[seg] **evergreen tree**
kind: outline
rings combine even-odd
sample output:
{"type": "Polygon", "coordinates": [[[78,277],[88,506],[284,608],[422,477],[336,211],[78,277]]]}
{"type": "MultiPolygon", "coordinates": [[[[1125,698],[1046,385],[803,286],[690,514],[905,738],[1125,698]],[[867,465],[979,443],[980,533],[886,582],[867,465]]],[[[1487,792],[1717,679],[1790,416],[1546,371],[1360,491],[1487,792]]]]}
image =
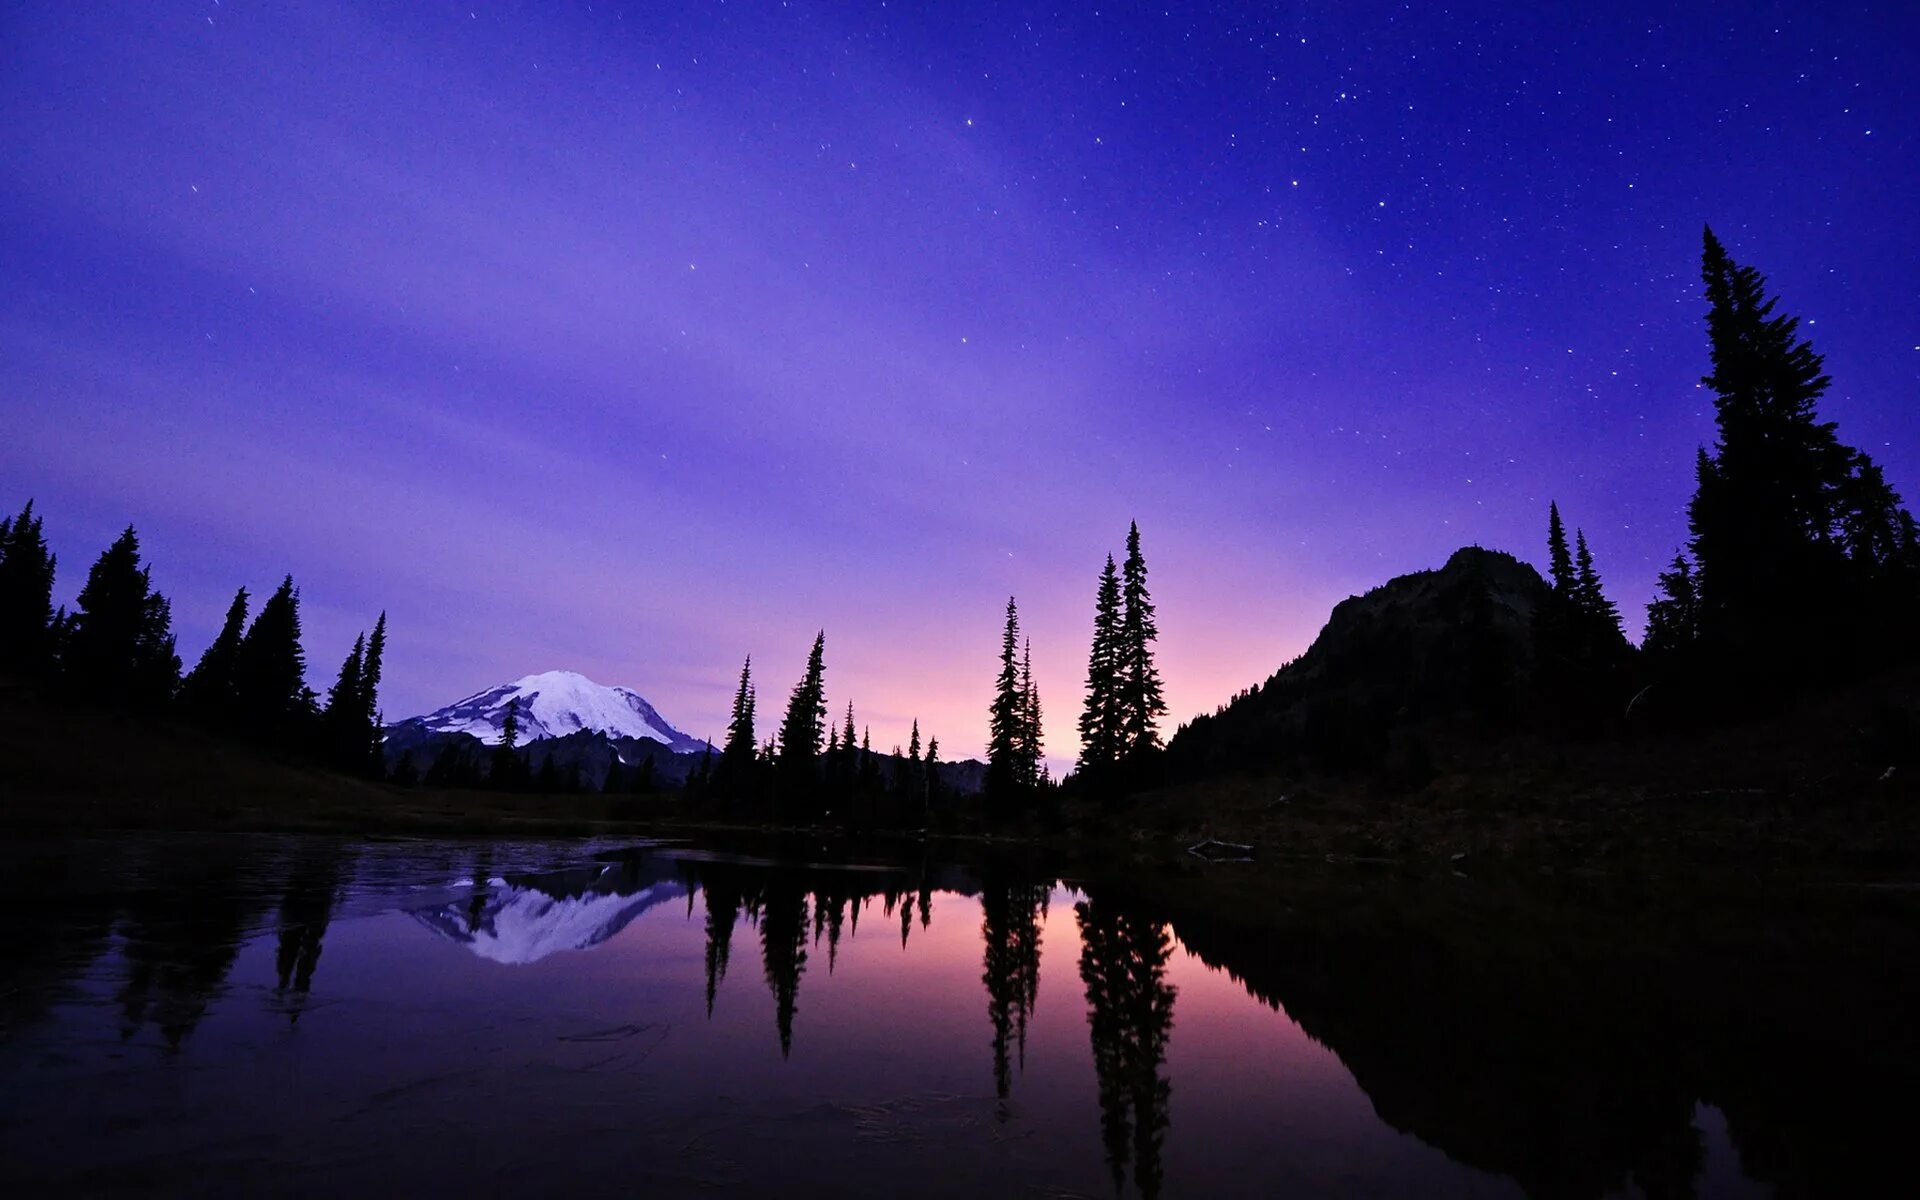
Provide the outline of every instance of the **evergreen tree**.
{"type": "Polygon", "coordinates": [[[1618,610],[1606,595],[1583,531],[1576,529],[1574,550],[1569,552],[1565,530],[1556,502],[1549,505],[1548,538],[1551,587],[1534,614],[1534,675],[1546,718],[1574,730],[1589,731],[1618,712],[1619,692],[1626,682],[1623,670],[1632,651],[1623,637],[1618,610]]]}
{"type": "Polygon", "coordinates": [[[1108,555],[1097,587],[1093,637],[1089,659],[1086,702],[1078,726],[1081,742],[1080,769],[1089,779],[1109,769],[1119,761],[1126,733],[1122,727],[1121,672],[1121,598],[1119,578],[1113,557],[1108,555]]]}
{"type": "Polygon", "coordinates": [[[240,645],[235,666],[234,687],[236,710],[246,731],[256,737],[285,744],[297,740],[312,717],[313,697],[305,682],[305,657],[300,641],[299,595],[289,574],[261,608],[240,645]]]}
{"type": "Polygon", "coordinates": [[[1011,807],[1019,791],[1023,776],[1021,744],[1025,733],[1025,696],[1021,687],[1018,660],[1019,632],[1017,608],[1014,598],[1009,597],[1000,660],[1000,669],[990,713],[988,756],[985,790],[989,802],[1004,810],[1011,807]]]}
{"type": "Polygon", "coordinates": [[[0,521],[0,673],[27,679],[45,679],[53,666],[53,647],[56,629],[54,608],[51,598],[57,560],[50,552],[43,535],[42,520],[34,514],[32,501],[28,501],[18,516],[0,521]]]}
{"type": "Polygon", "coordinates": [[[1573,593],[1576,605],[1597,646],[1608,649],[1624,644],[1619,612],[1611,600],[1606,597],[1583,532],[1576,530],[1576,575],[1573,593]]]}
{"type": "Polygon", "coordinates": [[[929,814],[939,797],[939,747],[937,737],[930,737],[927,746],[924,767],[925,780],[923,798],[923,813],[929,814]]]}
{"type": "Polygon", "coordinates": [[[365,747],[365,771],[370,778],[379,779],[384,773],[385,726],[378,704],[378,690],[382,680],[384,652],[386,641],[386,613],[382,610],[367,643],[362,672],[362,713],[365,747]]]}
{"type": "Polygon", "coordinates": [[[1843,669],[1883,643],[1888,633],[1908,625],[1905,564],[1883,562],[1876,548],[1890,544],[1883,531],[1900,529],[1905,510],[1867,457],[1839,442],[1833,423],[1819,421],[1815,406],[1829,384],[1822,358],[1798,332],[1797,319],[1777,314],[1759,271],[1735,263],[1708,229],[1702,259],[1712,371],[1701,381],[1714,392],[1718,440],[1700,453],[1689,517],[1697,606],[1698,647],[1712,658],[1712,673],[1743,689],[1843,669]]]}
{"type": "Polygon", "coordinates": [[[1130,757],[1150,753],[1161,746],[1156,720],[1167,711],[1151,646],[1157,637],[1156,613],[1146,586],[1146,570],[1137,523],[1132,523],[1127,540],[1127,553],[1122,572],[1122,622],[1119,665],[1121,686],[1124,744],[1123,753],[1130,757]]]}
{"type": "Polygon", "coordinates": [[[178,683],[180,663],[176,652],[168,602],[151,587],[149,570],[141,566],[137,535],[130,525],[94,564],[79,597],[71,631],[62,648],[62,671],[69,686],[90,699],[107,703],[151,708],[170,701],[178,683]]]}
{"type": "Polygon", "coordinates": [[[779,733],[778,760],[783,787],[790,797],[803,800],[813,789],[816,762],[824,745],[826,715],[823,673],[824,631],[816,635],[802,679],[795,686],[779,733]]]}
{"type": "Polygon", "coordinates": [[[863,790],[870,790],[879,784],[879,764],[871,750],[870,728],[863,727],[860,748],[860,783],[863,790]]]}
{"type": "Polygon", "coordinates": [[[519,762],[515,749],[520,731],[518,707],[518,696],[510,698],[503,717],[501,740],[492,753],[488,779],[491,786],[500,790],[507,790],[517,783],[519,762]]]}
{"type": "Polygon", "coordinates": [[[1661,573],[1658,578],[1661,595],[1649,604],[1644,649],[1650,656],[1667,658],[1683,654],[1691,648],[1697,635],[1698,603],[1695,578],[1691,564],[1684,554],[1677,554],[1669,570],[1661,573]]]}
{"type": "Polygon", "coordinates": [[[1576,578],[1561,517],[1556,502],[1550,501],[1548,542],[1550,571],[1549,576],[1554,593],[1562,597],[1571,597],[1575,590],[1576,578]]]}
{"type": "Polygon", "coordinates": [[[231,722],[235,714],[235,674],[246,625],[249,595],[243,586],[238,591],[228,610],[220,632],[182,684],[181,697],[183,705],[199,719],[217,725],[231,722]]]}
{"type": "Polygon", "coordinates": [[[917,718],[912,723],[910,738],[905,764],[906,777],[905,802],[902,812],[903,824],[911,824],[917,820],[923,820],[926,807],[926,780],[925,765],[922,760],[922,744],[917,718]]]}
{"type": "Polygon", "coordinates": [[[621,761],[616,753],[611,759],[603,779],[601,790],[603,794],[619,795],[628,791],[628,785],[621,761]]]}
{"type": "Polygon", "coordinates": [[[716,770],[715,783],[717,787],[738,793],[745,790],[756,763],[757,748],[755,728],[756,694],[751,681],[751,656],[744,661],[729,720],[727,734],[716,770]]]}
{"type": "Polygon", "coordinates": [[[357,773],[365,767],[367,739],[364,686],[366,638],[361,634],[343,663],[336,681],[330,691],[320,722],[323,738],[322,752],[339,768],[357,773]]]}
{"type": "Polygon", "coordinates": [[[1024,644],[1020,678],[1021,701],[1020,770],[1022,784],[1030,787],[1038,784],[1041,772],[1043,752],[1041,703],[1031,671],[1030,639],[1024,644]]]}

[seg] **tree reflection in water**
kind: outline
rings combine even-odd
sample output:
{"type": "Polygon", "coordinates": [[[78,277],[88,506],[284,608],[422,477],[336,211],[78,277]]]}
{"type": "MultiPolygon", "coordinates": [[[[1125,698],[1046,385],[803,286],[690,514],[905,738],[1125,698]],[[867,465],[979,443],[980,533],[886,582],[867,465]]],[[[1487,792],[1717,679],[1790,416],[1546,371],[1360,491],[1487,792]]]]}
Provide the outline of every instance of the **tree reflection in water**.
{"type": "Polygon", "coordinates": [[[1050,882],[1012,884],[989,882],[981,896],[984,953],[983,980],[987,988],[989,1017],[992,1025],[993,1071],[1001,1121],[1007,1120],[1006,1102],[1011,1084],[1010,1048],[1017,1046],[1020,1064],[1024,1068],[1028,1024],[1038,997],[1042,926],[1047,910],[1050,882]]]}
{"type": "Polygon", "coordinates": [[[1116,1190],[1123,1188],[1130,1156],[1137,1188],[1144,1197],[1157,1197],[1162,1180],[1161,1147],[1169,1125],[1170,1081],[1162,1075],[1171,1028],[1176,989],[1164,979],[1173,941],[1166,923],[1148,921],[1094,898],[1074,906],[1082,942],[1079,971],[1086,990],[1089,1029],[1100,1100],[1102,1136],[1116,1190]]]}

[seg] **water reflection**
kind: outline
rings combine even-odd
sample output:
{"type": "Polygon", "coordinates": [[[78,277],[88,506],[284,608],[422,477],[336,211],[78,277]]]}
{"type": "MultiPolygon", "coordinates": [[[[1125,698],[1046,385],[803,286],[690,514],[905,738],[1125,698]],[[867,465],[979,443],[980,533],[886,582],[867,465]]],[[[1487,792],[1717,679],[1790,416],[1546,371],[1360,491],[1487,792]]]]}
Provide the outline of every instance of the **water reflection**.
{"type": "Polygon", "coordinates": [[[260,864],[219,853],[172,857],[149,864],[143,887],[129,895],[117,927],[122,975],[117,998],[121,1014],[120,1037],[129,1041],[149,1023],[159,1031],[168,1050],[177,1052],[225,989],[226,978],[243,940],[268,903],[256,886],[260,864]]]}
{"type": "MultiPolygon", "coordinates": [[[[115,1061],[80,1033],[88,1003],[107,1013],[123,1045],[151,1030],[166,1061],[218,1062],[216,1045],[243,1034],[249,989],[301,1039],[339,1037],[315,997],[377,995],[397,1007],[355,1019],[399,1022],[417,994],[456,1013],[485,1013],[498,994],[562,1008],[609,989],[650,989],[647,1009],[671,1010],[678,983],[707,1041],[664,1020],[569,1029],[551,1045],[590,1046],[647,1031],[632,1064],[677,1038],[698,1042],[734,1092],[791,1107],[713,1118],[730,1137],[813,1112],[820,1096],[867,1078],[872,1096],[857,1112],[934,1157],[984,1153],[932,1098],[976,1086],[992,1146],[1064,1146],[1057,1162],[1034,1160],[1015,1179],[1076,1191],[1074,1139],[1117,1194],[1260,1194],[1297,1169],[1296,1187],[1418,1195],[1448,1171],[1486,1172],[1531,1197],[1687,1196],[1770,1184],[1781,1196],[1868,1193],[1886,1173],[1905,1168],[1904,1106],[1877,1098],[1920,1086],[1920,923],[1912,899],[1895,893],[1825,894],[1767,911],[1751,895],[1720,909],[1698,896],[1685,912],[1604,895],[1306,885],[1239,904],[1199,901],[1192,894],[1219,875],[1154,890],[1090,882],[1073,890],[1019,862],[813,864],[656,848],[594,857],[573,850],[487,846],[386,848],[306,839],[158,840],[14,852],[0,867],[10,921],[0,956],[0,1078],[98,1102],[62,1073],[115,1061]],[[1369,1112],[1315,1135],[1327,1144],[1377,1147],[1389,1130],[1443,1153],[1399,1176],[1314,1174],[1312,1143],[1266,1138],[1266,1115],[1290,1110],[1297,1061],[1245,1032],[1295,1026],[1363,1093],[1369,1112]],[[416,953],[422,929],[470,952],[449,992],[416,953]],[[758,944],[763,992],[755,984],[715,1016],[737,944],[758,944]],[[1044,963],[1056,990],[1075,967],[1085,1006],[1039,1005],[1044,963]],[[966,1050],[958,1084],[905,1081],[943,1076],[956,1047],[981,1046],[979,997],[987,1004],[985,1049],[966,1050]],[[1245,1128],[1212,1127],[1199,1113],[1244,1115],[1245,1128]],[[837,1051],[795,1055],[796,1037],[837,1051]]],[[[476,1049],[437,1041],[444,1014],[424,1013],[407,1036],[428,1081],[472,1071],[476,1049]]],[[[28,1085],[0,1101],[0,1152],[19,1152],[36,1113],[28,1085]]],[[[381,1096],[414,1094],[383,1078],[375,1055],[358,1064],[381,1096]]],[[[876,1153],[876,1134],[858,1134],[844,1153],[876,1153]]]]}
{"type": "MultiPolygon", "coordinates": [[[[1017,1047],[1020,1066],[1024,1069],[1028,1024],[1036,1008],[1039,988],[1042,926],[1047,914],[1050,884],[1045,882],[1010,883],[998,881],[988,883],[981,892],[982,923],[981,934],[984,945],[983,981],[986,987],[992,1035],[993,1076],[998,1100],[1007,1101],[1011,1083],[1010,1048],[1017,1047]]],[[[998,1112],[1003,1121],[1008,1117],[1004,1102],[998,1112]]]]}
{"type": "Polygon", "coordinates": [[[1086,989],[1087,1017],[1100,1101],[1102,1139],[1116,1191],[1123,1189],[1129,1160],[1139,1192],[1150,1200],[1159,1194],[1162,1180],[1161,1149],[1170,1121],[1171,1083],[1163,1073],[1177,990],[1165,981],[1173,940],[1166,924],[1148,920],[1106,902],[1091,899],[1074,905],[1083,947],[1078,970],[1086,989]]]}
{"type": "MultiPolygon", "coordinates": [[[[427,928],[466,947],[481,958],[507,965],[527,965],[564,950],[584,950],[608,941],[646,911],[663,902],[689,895],[672,862],[632,855],[615,862],[597,863],[564,870],[510,875],[498,878],[475,877],[470,898],[415,910],[413,914],[427,928]]],[[[484,860],[475,868],[485,870],[484,860]]]]}
{"type": "Polygon", "coordinates": [[[285,1002],[290,1023],[297,1022],[304,1009],[321,953],[324,936],[331,921],[341,882],[343,856],[338,846],[325,845],[296,859],[279,910],[276,956],[277,995],[285,1002]]]}

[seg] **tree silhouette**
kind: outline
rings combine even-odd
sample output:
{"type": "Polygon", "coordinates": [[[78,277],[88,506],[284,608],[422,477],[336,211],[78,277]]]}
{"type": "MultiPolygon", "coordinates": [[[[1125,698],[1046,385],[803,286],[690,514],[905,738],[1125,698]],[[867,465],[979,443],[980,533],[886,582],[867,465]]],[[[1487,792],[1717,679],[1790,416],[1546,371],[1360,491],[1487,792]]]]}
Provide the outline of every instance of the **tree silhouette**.
{"type": "Polygon", "coordinates": [[[343,663],[335,683],[329,691],[327,703],[322,713],[323,751],[340,769],[357,771],[364,766],[367,736],[363,687],[366,640],[362,634],[343,663]]]}
{"type": "Polygon", "coordinates": [[[1022,744],[1027,732],[1027,697],[1022,687],[1018,657],[1019,639],[1018,611],[1015,599],[1010,597],[1007,604],[998,676],[990,712],[988,756],[985,790],[988,803],[1003,815],[1013,810],[1022,794],[1025,771],[1022,744]]]}
{"type": "Polygon", "coordinates": [[[1113,555],[1108,554],[1096,591],[1095,614],[1087,677],[1087,696],[1078,726],[1081,744],[1078,768],[1084,779],[1096,781],[1119,762],[1125,742],[1122,693],[1121,598],[1119,577],[1113,555]]]}
{"type": "Polygon", "coordinates": [[[1643,647],[1647,654],[1659,658],[1670,658],[1683,655],[1692,648],[1698,633],[1698,600],[1696,582],[1691,563],[1684,554],[1676,554],[1670,568],[1657,576],[1661,595],[1649,604],[1643,647]]]}
{"type": "Polygon", "coordinates": [[[299,595],[289,574],[265,603],[241,643],[235,666],[234,701],[245,731],[260,739],[285,744],[298,742],[312,718],[315,697],[305,684],[305,656],[300,640],[299,595]]]}
{"type": "Polygon", "coordinates": [[[61,667],[68,687],[93,701],[121,706],[152,709],[170,701],[178,684],[180,662],[175,650],[168,601],[151,587],[150,570],[141,565],[137,536],[130,525],[92,566],[62,652],[61,667]]]}
{"type": "Polygon", "coordinates": [[[182,684],[180,695],[183,706],[197,718],[209,724],[224,725],[232,723],[236,709],[236,673],[247,620],[249,596],[246,588],[241,587],[229,607],[220,632],[182,684]]]}
{"type": "Polygon", "coordinates": [[[1602,646],[1622,641],[1621,619],[1617,607],[1606,597],[1583,531],[1576,531],[1576,577],[1573,594],[1576,605],[1593,639],[1602,646]]]}
{"type": "Polygon", "coordinates": [[[751,678],[751,656],[744,661],[733,702],[725,739],[716,769],[715,788],[723,793],[736,793],[744,797],[756,765],[757,743],[755,728],[755,712],[756,698],[751,678]]]}
{"type": "Polygon", "coordinates": [[[1119,668],[1122,704],[1121,721],[1124,740],[1123,756],[1137,759],[1158,750],[1161,744],[1156,722],[1167,711],[1152,648],[1157,636],[1155,609],[1147,590],[1147,573],[1137,523],[1131,523],[1127,541],[1127,554],[1122,570],[1122,607],[1119,668]]]}
{"type": "Polygon", "coordinates": [[[45,679],[52,670],[55,614],[51,598],[57,560],[49,551],[43,532],[43,524],[30,499],[16,517],[0,519],[0,672],[34,680],[45,679]]]}
{"type": "Polygon", "coordinates": [[[513,788],[520,782],[521,764],[515,749],[520,729],[519,720],[518,697],[512,696],[503,715],[501,740],[492,753],[488,777],[489,786],[503,790],[513,788]]]}
{"type": "Polygon", "coordinates": [[[1565,599],[1572,599],[1576,585],[1576,578],[1563,523],[1556,502],[1550,500],[1548,541],[1549,553],[1549,580],[1555,594],[1565,599]]]}
{"type": "Polygon", "coordinates": [[[931,737],[928,742],[924,766],[925,776],[923,796],[923,823],[931,825],[936,807],[940,801],[940,782],[939,773],[941,764],[939,757],[939,745],[937,737],[931,737]]]}
{"type": "Polygon", "coordinates": [[[1041,779],[1044,752],[1041,703],[1032,672],[1030,639],[1024,643],[1019,683],[1021,700],[1018,768],[1022,787],[1029,789],[1037,787],[1041,779]]]}
{"type": "Polygon", "coordinates": [[[1736,263],[1708,228],[1702,257],[1712,371],[1702,381],[1714,394],[1718,440],[1698,456],[1696,491],[1688,507],[1698,634],[1693,641],[1710,670],[1747,694],[1846,669],[1890,634],[1912,635],[1886,627],[1885,617],[1910,607],[1914,557],[1898,533],[1912,521],[1867,455],[1839,443],[1834,423],[1819,421],[1816,406],[1829,384],[1822,358],[1798,332],[1798,319],[1778,314],[1759,271],[1736,263]]]}
{"type": "Polygon", "coordinates": [[[367,643],[363,664],[361,687],[361,727],[364,744],[362,751],[364,773],[370,778],[379,779],[385,774],[384,765],[385,730],[378,703],[378,691],[383,677],[383,664],[386,641],[386,614],[384,609],[379,615],[367,643]]]}
{"type": "Polygon", "coordinates": [[[824,697],[824,634],[823,630],[816,635],[802,679],[796,684],[780,728],[777,759],[783,800],[809,812],[816,781],[816,766],[825,742],[826,711],[824,697]]]}
{"type": "Polygon", "coordinates": [[[1547,539],[1551,588],[1540,598],[1533,618],[1535,682],[1551,717],[1590,732],[1599,718],[1610,718],[1618,713],[1632,651],[1624,637],[1617,608],[1606,594],[1583,530],[1575,530],[1574,548],[1570,551],[1558,504],[1550,501],[1547,539]]]}

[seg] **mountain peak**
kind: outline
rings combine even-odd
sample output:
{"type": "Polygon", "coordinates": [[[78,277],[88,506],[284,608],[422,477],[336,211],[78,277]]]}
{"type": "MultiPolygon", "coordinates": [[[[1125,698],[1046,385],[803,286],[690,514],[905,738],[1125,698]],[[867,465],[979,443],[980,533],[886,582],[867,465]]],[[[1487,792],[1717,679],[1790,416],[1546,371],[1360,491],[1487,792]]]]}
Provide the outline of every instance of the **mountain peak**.
{"type": "Polygon", "coordinates": [[[515,681],[489,688],[408,722],[433,733],[466,733],[494,745],[503,738],[505,715],[509,704],[518,701],[517,716],[523,741],[563,737],[586,729],[618,737],[650,738],[683,753],[702,749],[705,743],[678,730],[662,717],[649,701],[633,689],[599,684],[581,673],[565,670],[550,670],[521,677],[515,681]]]}

